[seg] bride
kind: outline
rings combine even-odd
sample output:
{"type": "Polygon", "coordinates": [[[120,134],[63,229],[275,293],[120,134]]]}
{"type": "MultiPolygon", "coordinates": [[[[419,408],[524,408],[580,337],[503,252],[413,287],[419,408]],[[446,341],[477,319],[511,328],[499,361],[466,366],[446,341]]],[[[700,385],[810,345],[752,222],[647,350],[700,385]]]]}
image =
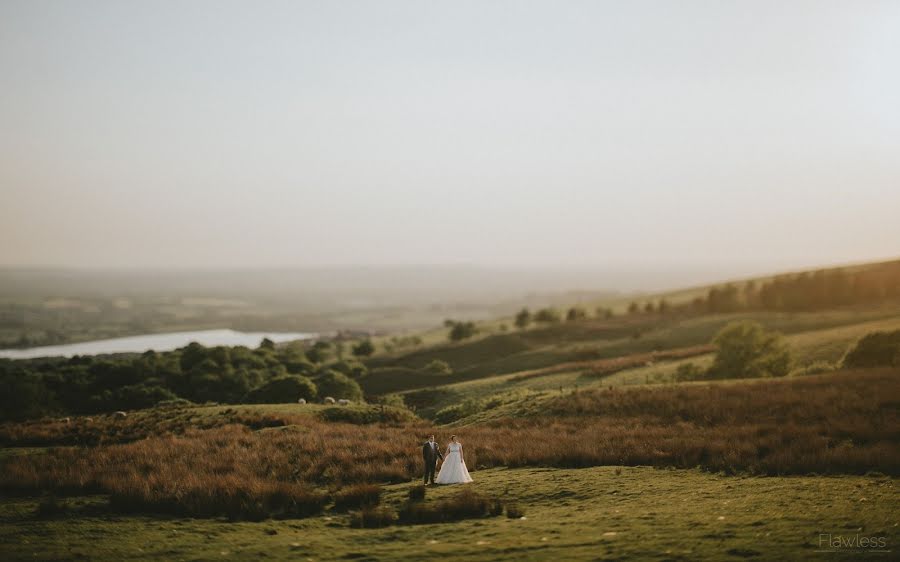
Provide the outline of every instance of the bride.
{"type": "Polygon", "coordinates": [[[447,448],[439,473],[435,481],[436,484],[445,484],[468,483],[473,481],[464,462],[462,445],[458,442],[457,437],[453,435],[450,443],[447,448]]]}

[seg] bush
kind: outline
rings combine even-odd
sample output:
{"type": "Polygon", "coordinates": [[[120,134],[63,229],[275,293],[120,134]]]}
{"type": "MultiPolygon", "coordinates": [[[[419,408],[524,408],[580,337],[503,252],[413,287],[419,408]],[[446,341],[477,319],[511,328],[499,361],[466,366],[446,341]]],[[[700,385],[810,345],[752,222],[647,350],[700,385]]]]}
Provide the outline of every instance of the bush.
{"type": "Polygon", "coordinates": [[[342,373],[332,370],[327,370],[315,379],[320,396],[328,396],[356,401],[362,400],[363,394],[360,385],[342,373]]]}
{"type": "Polygon", "coordinates": [[[111,407],[126,410],[130,410],[141,409],[151,407],[161,402],[174,400],[178,398],[175,394],[162,386],[139,384],[121,387],[114,392],[111,407]]]}
{"type": "Polygon", "coordinates": [[[728,325],[719,332],[712,341],[717,347],[715,359],[709,373],[712,378],[774,377],[787,375],[791,366],[791,358],[789,350],[780,333],[766,332],[760,324],[752,322],[736,322],[728,325]]]}
{"type": "Polygon", "coordinates": [[[295,403],[301,398],[309,401],[314,400],[317,394],[317,387],[309,378],[299,375],[285,375],[274,379],[251,391],[245,396],[243,401],[247,403],[295,403]]]}
{"type": "Polygon", "coordinates": [[[477,328],[473,322],[454,322],[452,325],[448,336],[451,341],[458,341],[472,337],[477,333],[477,328]]]}
{"type": "Polygon", "coordinates": [[[515,316],[515,324],[517,328],[523,329],[527,327],[531,322],[531,314],[528,308],[524,308],[515,316]]]}
{"type": "Polygon", "coordinates": [[[461,403],[449,406],[437,411],[434,416],[435,423],[444,424],[451,423],[483,411],[485,405],[482,401],[474,399],[469,399],[461,403]]]}
{"type": "Polygon", "coordinates": [[[445,361],[437,359],[434,359],[426,365],[424,369],[428,372],[433,374],[442,375],[449,375],[453,373],[451,366],[445,361]]]}
{"type": "Polygon", "coordinates": [[[874,332],[863,337],[846,355],[843,360],[843,366],[857,368],[900,366],[900,330],[890,332],[874,332]]]}
{"type": "Polygon", "coordinates": [[[375,484],[356,484],[339,490],[335,495],[335,501],[334,510],[343,511],[349,509],[371,508],[380,504],[382,491],[381,487],[375,484]]]}
{"type": "Polygon", "coordinates": [[[353,346],[352,351],[352,355],[359,357],[367,357],[372,355],[376,349],[370,340],[367,339],[362,341],[358,345],[353,346]]]}
{"type": "Polygon", "coordinates": [[[567,311],[566,320],[570,322],[583,320],[587,318],[587,313],[583,308],[579,307],[572,307],[567,311]]]}
{"type": "Polygon", "coordinates": [[[534,316],[534,321],[540,323],[556,323],[560,321],[560,317],[558,311],[552,308],[544,308],[536,312],[534,316]]]}
{"type": "Polygon", "coordinates": [[[336,371],[353,378],[358,378],[364,376],[369,372],[365,365],[357,361],[339,361],[327,367],[336,371]]]}
{"type": "Polygon", "coordinates": [[[380,528],[392,525],[397,521],[397,515],[395,511],[388,507],[376,507],[374,508],[366,508],[358,512],[351,513],[350,522],[351,527],[358,528],[380,528]]]}

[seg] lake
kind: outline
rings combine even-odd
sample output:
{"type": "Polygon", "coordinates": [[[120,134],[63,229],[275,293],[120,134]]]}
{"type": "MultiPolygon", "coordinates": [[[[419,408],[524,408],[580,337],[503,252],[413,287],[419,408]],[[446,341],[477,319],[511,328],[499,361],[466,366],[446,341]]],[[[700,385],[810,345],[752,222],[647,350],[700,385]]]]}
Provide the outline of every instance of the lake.
{"type": "Polygon", "coordinates": [[[18,349],[8,349],[0,350],[0,358],[25,359],[41,357],[108,354],[113,353],[156,351],[168,351],[183,347],[192,342],[197,342],[205,346],[244,346],[256,348],[265,337],[277,343],[314,338],[319,335],[314,333],[240,332],[228,329],[208,330],[152,334],[115,338],[68,344],[18,349]]]}

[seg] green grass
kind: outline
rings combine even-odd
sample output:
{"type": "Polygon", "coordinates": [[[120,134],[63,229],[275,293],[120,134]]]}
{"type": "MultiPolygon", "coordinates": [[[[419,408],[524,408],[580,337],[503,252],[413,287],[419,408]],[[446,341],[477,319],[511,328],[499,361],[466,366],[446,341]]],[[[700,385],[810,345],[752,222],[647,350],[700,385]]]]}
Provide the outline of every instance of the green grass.
{"type": "Polygon", "coordinates": [[[367,393],[378,394],[454,384],[541,368],[568,362],[618,357],[704,344],[708,343],[719,330],[730,322],[738,320],[758,321],[769,329],[781,331],[789,337],[789,342],[796,347],[798,363],[802,365],[818,361],[837,361],[854,341],[870,331],[900,326],[900,303],[875,306],[862,306],[808,313],[751,312],[682,318],[663,318],[640,315],[609,320],[591,320],[485,335],[457,343],[442,342],[392,354],[383,354],[366,361],[372,372],[360,382],[367,393]],[[435,359],[448,362],[454,371],[454,375],[433,375],[421,369],[435,359]]]}
{"type": "MultiPolygon", "coordinates": [[[[896,548],[899,534],[895,515],[900,511],[900,497],[896,493],[897,480],[880,476],[850,477],[729,477],[692,470],[664,470],[641,467],[601,467],[589,469],[498,469],[473,471],[476,491],[516,502],[524,511],[525,519],[489,518],[441,524],[391,527],[371,530],[349,528],[349,514],[331,513],[308,519],[237,523],[223,521],[112,515],[105,510],[104,497],[69,498],[69,513],[48,520],[35,517],[38,498],[4,499],[0,505],[0,558],[7,560],[59,559],[138,560],[226,560],[230,559],[315,560],[351,559],[370,560],[433,559],[466,560],[584,560],[623,559],[723,560],[750,557],[762,560],[858,559],[859,551],[817,552],[820,533],[887,537],[888,548],[896,548]]],[[[404,501],[410,484],[386,486],[383,503],[397,507],[404,501]]],[[[433,502],[457,493],[459,487],[428,488],[426,501],[433,502]]]]}

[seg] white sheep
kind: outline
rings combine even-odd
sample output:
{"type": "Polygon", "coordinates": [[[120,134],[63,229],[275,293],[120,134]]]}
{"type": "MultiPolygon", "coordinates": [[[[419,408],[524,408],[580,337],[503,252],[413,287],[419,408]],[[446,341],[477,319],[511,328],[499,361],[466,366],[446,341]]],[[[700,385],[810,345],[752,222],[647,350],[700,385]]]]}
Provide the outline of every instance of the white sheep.
{"type": "Polygon", "coordinates": [[[93,422],[93,418],[91,417],[87,417],[86,416],[85,421],[91,423],[89,422],[93,422]]]}
{"type": "Polygon", "coordinates": [[[350,401],[346,399],[339,399],[337,403],[342,406],[346,406],[350,404],[350,401]]]}
{"type": "Polygon", "coordinates": [[[335,399],[332,397],[325,397],[323,401],[324,404],[331,404],[331,405],[335,404],[335,399]]]}
{"type": "Polygon", "coordinates": [[[66,417],[61,420],[61,421],[67,424],[69,424],[71,423],[71,419],[70,417],[66,417]]]}
{"type": "Polygon", "coordinates": [[[301,398],[298,400],[298,404],[306,404],[307,402],[305,398],[301,398]]]}
{"type": "Polygon", "coordinates": [[[123,419],[127,417],[127,413],[123,411],[117,411],[113,414],[116,419],[123,419]]]}

